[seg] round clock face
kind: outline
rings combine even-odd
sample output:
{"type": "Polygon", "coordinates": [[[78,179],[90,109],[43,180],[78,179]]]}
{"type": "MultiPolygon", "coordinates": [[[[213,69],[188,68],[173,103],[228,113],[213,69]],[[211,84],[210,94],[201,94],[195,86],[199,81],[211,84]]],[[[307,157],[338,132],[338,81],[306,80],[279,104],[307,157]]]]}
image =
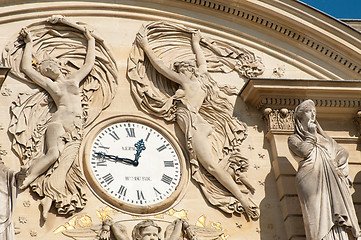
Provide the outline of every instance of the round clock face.
{"type": "Polygon", "coordinates": [[[166,209],[176,200],[180,193],[184,184],[183,178],[185,163],[182,153],[176,141],[163,129],[152,122],[136,117],[123,117],[112,119],[97,130],[93,140],[87,150],[89,155],[85,160],[85,164],[88,171],[87,175],[91,179],[90,184],[95,186],[95,190],[102,199],[116,207],[134,213],[150,213],[160,211],[166,209]]]}

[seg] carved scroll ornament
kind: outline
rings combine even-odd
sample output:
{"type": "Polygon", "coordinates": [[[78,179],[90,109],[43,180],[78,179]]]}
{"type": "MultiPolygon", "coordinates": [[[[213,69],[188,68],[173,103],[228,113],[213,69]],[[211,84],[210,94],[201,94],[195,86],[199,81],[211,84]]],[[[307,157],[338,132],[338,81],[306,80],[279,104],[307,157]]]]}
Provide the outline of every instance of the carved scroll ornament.
{"type": "Polygon", "coordinates": [[[205,196],[211,204],[229,213],[236,212],[241,212],[253,219],[258,219],[258,208],[249,195],[255,191],[245,174],[248,168],[248,160],[240,153],[240,146],[247,135],[247,128],[246,124],[233,117],[233,106],[227,99],[227,95],[237,94],[238,90],[227,85],[220,87],[211,75],[212,71],[225,73],[235,71],[244,76],[257,76],[263,72],[263,65],[258,57],[247,50],[223,41],[208,38],[198,30],[175,24],[162,22],[151,22],[139,31],[128,60],[128,75],[130,79],[133,93],[141,108],[146,112],[157,116],[169,121],[176,121],[185,134],[192,167],[192,177],[197,181],[205,196]]]}
{"type": "Polygon", "coordinates": [[[2,55],[4,64],[12,68],[11,73],[15,78],[34,85],[40,90],[34,94],[20,94],[11,108],[12,115],[9,132],[13,139],[13,149],[20,157],[27,175],[20,188],[24,189],[28,186],[42,198],[43,216],[45,220],[48,211],[53,203],[59,214],[68,214],[84,207],[86,199],[82,189],[85,183],[78,162],[78,151],[82,137],[82,132],[110,103],[115,94],[117,82],[117,69],[114,60],[104,42],[84,24],[71,22],[62,16],[54,16],[44,21],[38,22],[23,28],[17,37],[10,41],[2,55]]]}

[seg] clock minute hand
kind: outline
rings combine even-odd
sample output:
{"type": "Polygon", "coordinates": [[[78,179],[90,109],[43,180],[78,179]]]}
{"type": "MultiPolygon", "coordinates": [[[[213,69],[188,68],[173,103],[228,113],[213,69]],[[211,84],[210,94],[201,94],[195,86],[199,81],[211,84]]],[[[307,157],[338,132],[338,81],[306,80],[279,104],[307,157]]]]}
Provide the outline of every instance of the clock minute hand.
{"type": "Polygon", "coordinates": [[[95,152],[95,154],[99,157],[103,158],[107,158],[113,160],[117,162],[121,162],[123,163],[132,165],[137,166],[138,164],[138,162],[134,160],[127,158],[121,158],[117,156],[113,155],[106,154],[102,152],[95,152]]]}

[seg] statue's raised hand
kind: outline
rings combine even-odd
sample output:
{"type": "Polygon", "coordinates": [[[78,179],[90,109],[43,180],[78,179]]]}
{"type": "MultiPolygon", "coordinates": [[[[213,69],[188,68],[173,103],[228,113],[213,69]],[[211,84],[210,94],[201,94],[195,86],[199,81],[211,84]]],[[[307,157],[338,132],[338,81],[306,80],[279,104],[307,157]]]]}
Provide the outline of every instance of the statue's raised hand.
{"type": "Polygon", "coordinates": [[[94,38],[92,34],[93,31],[88,29],[87,27],[84,27],[84,34],[87,40],[89,40],[93,38],[94,38]]]}
{"type": "Polygon", "coordinates": [[[148,40],[147,36],[143,36],[142,34],[138,32],[136,36],[136,40],[139,45],[143,48],[147,46],[148,46],[148,40]]]}
{"type": "Polygon", "coordinates": [[[201,33],[198,29],[197,31],[193,32],[192,35],[192,40],[196,42],[200,42],[202,38],[201,33]]]}
{"type": "Polygon", "coordinates": [[[31,34],[30,34],[29,30],[25,27],[21,29],[20,34],[20,38],[26,43],[31,42],[32,40],[31,34]]]}

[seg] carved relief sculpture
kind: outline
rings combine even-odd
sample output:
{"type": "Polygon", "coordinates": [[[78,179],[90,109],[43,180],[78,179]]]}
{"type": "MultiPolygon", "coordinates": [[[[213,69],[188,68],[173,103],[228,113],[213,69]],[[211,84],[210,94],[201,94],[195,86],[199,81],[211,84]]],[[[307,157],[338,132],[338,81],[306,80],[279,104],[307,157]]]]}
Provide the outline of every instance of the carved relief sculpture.
{"type": "Polygon", "coordinates": [[[205,196],[211,204],[218,207],[227,213],[240,212],[253,219],[258,219],[259,215],[257,206],[252,200],[250,195],[255,191],[245,175],[248,167],[248,160],[241,154],[240,145],[247,135],[247,128],[246,124],[233,117],[233,107],[226,95],[237,94],[237,89],[227,86],[219,86],[211,76],[211,72],[224,72],[237,71],[244,76],[256,76],[262,73],[263,66],[259,59],[250,52],[228,43],[217,40],[209,39],[202,35],[200,31],[175,24],[160,22],[153,22],[144,27],[139,31],[128,61],[128,75],[131,81],[133,94],[144,111],[170,121],[176,121],[185,135],[191,160],[192,172],[192,177],[197,181],[205,196]]]}
{"type": "Polygon", "coordinates": [[[0,217],[0,240],[15,240],[15,235],[13,217],[15,207],[16,191],[16,184],[15,175],[13,171],[5,166],[3,162],[0,157],[0,217]]]}
{"type": "Polygon", "coordinates": [[[127,229],[122,223],[121,221],[116,222],[109,220],[104,221],[101,225],[80,229],[75,229],[64,231],[63,234],[76,240],[81,239],[85,240],[90,239],[113,240],[158,240],[162,239],[167,240],[216,240],[222,235],[221,231],[214,229],[194,226],[189,224],[185,219],[177,219],[170,224],[169,224],[164,232],[162,232],[162,228],[153,220],[143,220],[136,224],[133,229],[130,238],[127,229]],[[160,236],[164,234],[164,237],[160,236]]]}
{"type": "Polygon", "coordinates": [[[351,196],[350,189],[352,183],[348,171],[348,152],[337,143],[323,131],[316,119],[316,109],[313,100],[306,100],[296,107],[295,112],[295,133],[289,137],[288,143],[291,151],[299,162],[299,166],[296,178],[296,183],[304,221],[306,236],[308,240],[329,239],[357,239],[360,235],[360,231],[351,196]]]}
{"type": "Polygon", "coordinates": [[[11,109],[12,116],[9,131],[13,139],[13,149],[20,157],[27,175],[18,188],[24,189],[28,186],[42,198],[42,215],[45,220],[50,207],[54,204],[59,214],[68,214],[83,207],[86,200],[83,188],[85,182],[79,167],[78,159],[78,151],[82,138],[82,132],[99,114],[103,108],[108,106],[115,93],[116,79],[116,67],[113,59],[103,41],[98,37],[83,24],[73,23],[61,16],[54,16],[45,21],[39,22],[22,29],[17,39],[10,43],[3,54],[3,61],[6,66],[12,67],[12,75],[31,84],[35,84],[39,91],[34,94],[20,94],[11,109]]]}

